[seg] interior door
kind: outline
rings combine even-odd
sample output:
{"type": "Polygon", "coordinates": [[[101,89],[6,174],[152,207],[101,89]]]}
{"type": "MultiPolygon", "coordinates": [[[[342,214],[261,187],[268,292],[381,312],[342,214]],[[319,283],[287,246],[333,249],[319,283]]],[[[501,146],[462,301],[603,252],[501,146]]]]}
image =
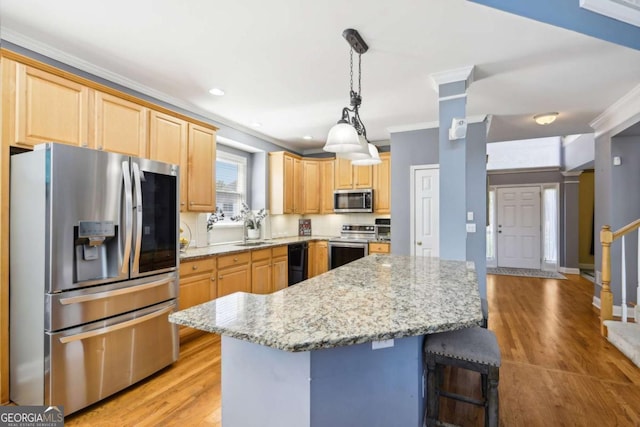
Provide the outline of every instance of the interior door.
{"type": "Polygon", "coordinates": [[[413,242],[411,250],[411,255],[422,256],[430,256],[437,257],[439,254],[439,168],[430,167],[428,168],[414,168],[413,183],[414,192],[413,197],[414,216],[413,214],[413,242]]]}
{"type": "Polygon", "coordinates": [[[539,185],[529,187],[497,188],[497,207],[498,211],[497,226],[498,255],[497,262],[499,267],[527,268],[540,269],[541,265],[541,232],[540,211],[541,191],[539,185]]]}

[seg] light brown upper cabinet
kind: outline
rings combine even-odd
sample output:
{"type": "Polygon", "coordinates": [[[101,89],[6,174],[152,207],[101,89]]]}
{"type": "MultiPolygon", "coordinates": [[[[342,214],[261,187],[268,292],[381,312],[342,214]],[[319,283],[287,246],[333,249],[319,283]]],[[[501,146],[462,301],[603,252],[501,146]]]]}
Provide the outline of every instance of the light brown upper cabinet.
{"type": "Polygon", "coordinates": [[[148,109],[143,106],[109,94],[98,91],[93,91],[94,101],[94,119],[93,123],[94,139],[94,147],[101,150],[139,157],[147,157],[147,125],[148,109]]]}
{"type": "Polygon", "coordinates": [[[41,70],[3,58],[2,62],[3,70],[3,126],[9,128],[4,130],[9,139],[9,145],[31,148],[37,144],[45,142],[56,142],[80,146],[89,146],[89,88],[80,84],[41,70]]]}
{"type": "Polygon", "coordinates": [[[188,124],[188,180],[187,187],[188,211],[213,212],[216,206],[215,171],[216,149],[216,134],[215,130],[191,123],[188,124]]]}
{"type": "Polygon", "coordinates": [[[358,189],[373,188],[373,175],[371,166],[352,166],[351,161],[349,160],[337,157],[335,160],[335,189],[358,189]]]}
{"type": "Polygon", "coordinates": [[[269,155],[269,188],[270,208],[271,214],[284,214],[299,213],[302,209],[301,203],[302,199],[301,191],[302,183],[302,169],[299,157],[287,152],[271,152],[269,155]]]}
{"type": "Polygon", "coordinates": [[[149,117],[150,136],[148,149],[149,157],[154,160],[180,165],[180,210],[183,211],[187,208],[188,181],[187,174],[187,167],[188,163],[187,154],[188,147],[187,143],[188,125],[186,121],[151,109],[149,117]]]}
{"type": "Polygon", "coordinates": [[[316,160],[310,160],[304,159],[302,161],[303,187],[304,191],[301,191],[303,199],[303,209],[302,213],[309,214],[320,214],[321,208],[320,173],[320,162],[316,160]]]}
{"type": "Polygon", "coordinates": [[[334,180],[334,159],[324,160],[320,161],[321,173],[321,200],[320,202],[321,208],[320,214],[330,214],[334,213],[333,208],[334,208],[333,204],[334,180]]]}
{"type": "Polygon", "coordinates": [[[374,213],[389,214],[390,212],[390,195],[391,179],[390,174],[391,170],[390,159],[390,152],[380,153],[381,164],[373,166],[373,178],[374,200],[374,213]]]}

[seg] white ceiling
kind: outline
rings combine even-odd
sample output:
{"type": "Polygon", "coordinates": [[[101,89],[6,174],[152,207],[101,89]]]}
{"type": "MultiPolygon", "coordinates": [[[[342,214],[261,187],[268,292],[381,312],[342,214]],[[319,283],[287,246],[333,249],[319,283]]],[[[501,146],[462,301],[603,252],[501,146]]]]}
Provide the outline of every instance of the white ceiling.
{"type": "Polygon", "coordinates": [[[169,100],[210,117],[250,128],[253,121],[263,124],[255,132],[300,151],[321,147],[328,131],[349,101],[348,44],[340,35],[345,28],[356,28],[371,48],[362,58],[363,67],[361,116],[371,141],[389,139],[388,127],[438,121],[438,102],[429,75],[475,64],[475,80],[468,90],[467,116],[493,114],[490,140],[497,141],[591,132],[588,122],[640,83],[640,51],[635,50],[461,0],[353,0],[345,1],[253,0],[231,1],[113,0],[106,2],[31,0],[1,0],[0,5],[0,33],[5,40],[19,44],[26,40],[36,40],[77,60],[75,66],[91,64],[90,71],[123,81],[149,94],[169,100]],[[555,110],[561,114],[554,124],[544,127],[534,124],[532,115],[555,110]],[[225,97],[214,97],[207,92],[212,86],[225,89],[225,97]],[[312,141],[302,140],[303,135],[313,135],[312,141]]]}

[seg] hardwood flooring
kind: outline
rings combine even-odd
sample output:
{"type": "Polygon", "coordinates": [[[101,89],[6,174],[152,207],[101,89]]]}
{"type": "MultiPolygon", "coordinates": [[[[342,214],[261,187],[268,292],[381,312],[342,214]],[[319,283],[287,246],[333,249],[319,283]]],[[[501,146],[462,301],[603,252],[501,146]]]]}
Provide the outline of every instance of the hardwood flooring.
{"type": "MultiPolygon", "coordinates": [[[[576,275],[569,275],[567,280],[558,280],[489,275],[488,280],[488,296],[490,311],[489,327],[496,332],[502,353],[502,366],[500,372],[500,425],[508,426],[640,426],[640,370],[599,334],[598,311],[591,307],[593,284],[576,275]]],[[[179,362],[150,378],[104,401],[68,417],[66,426],[220,426],[220,337],[206,334],[183,344],[179,362]]],[[[483,426],[482,408],[442,398],[441,419],[464,426],[483,426]]],[[[447,370],[445,377],[445,388],[479,397],[479,375],[466,371],[447,370]]]]}

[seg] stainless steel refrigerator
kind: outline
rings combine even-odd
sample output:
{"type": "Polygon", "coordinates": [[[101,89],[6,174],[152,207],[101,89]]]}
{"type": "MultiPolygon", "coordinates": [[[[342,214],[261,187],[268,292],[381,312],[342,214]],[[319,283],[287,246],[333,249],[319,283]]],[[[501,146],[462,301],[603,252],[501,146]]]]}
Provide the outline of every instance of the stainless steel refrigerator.
{"type": "Polygon", "coordinates": [[[168,315],[177,309],[178,287],[179,186],[177,166],[118,154],[59,144],[49,143],[36,146],[35,151],[11,156],[10,241],[10,397],[18,405],[64,405],[65,416],[98,401],[144,378],[177,360],[179,348],[177,327],[168,322],[168,315]]]}

